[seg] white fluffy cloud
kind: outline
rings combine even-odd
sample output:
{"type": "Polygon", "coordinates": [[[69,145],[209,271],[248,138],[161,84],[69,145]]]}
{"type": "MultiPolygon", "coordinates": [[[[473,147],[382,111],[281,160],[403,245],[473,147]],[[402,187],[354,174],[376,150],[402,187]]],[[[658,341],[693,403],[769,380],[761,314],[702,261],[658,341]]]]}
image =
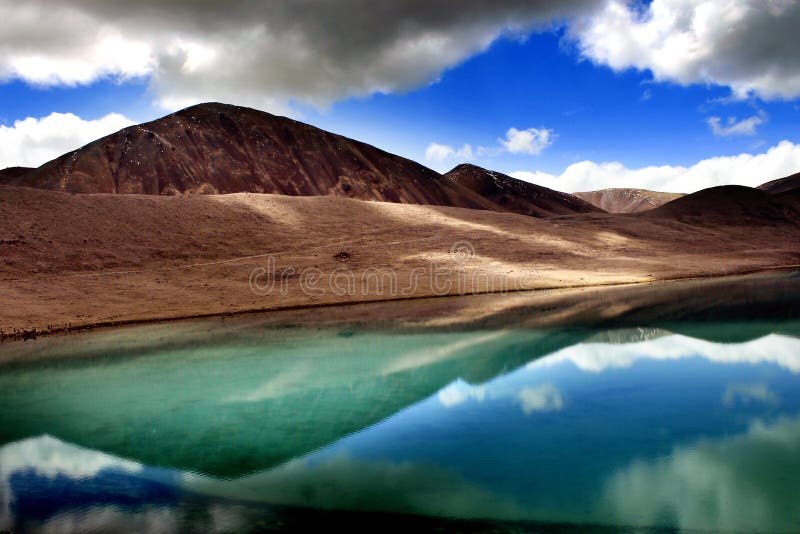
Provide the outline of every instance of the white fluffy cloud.
{"type": "Polygon", "coordinates": [[[457,162],[469,161],[479,157],[495,156],[506,153],[536,155],[552,144],[555,135],[553,129],[539,128],[530,128],[522,130],[512,127],[506,133],[505,138],[498,138],[498,146],[491,147],[477,146],[474,150],[471,144],[464,144],[459,150],[449,145],[433,142],[428,145],[425,152],[425,160],[432,164],[450,164],[457,162]]]}
{"type": "Polygon", "coordinates": [[[16,2],[12,0],[0,0],[0,11],[3,15],[4,25],[4,37],[0,45],[0,79],[19,78],[36,85],[72,85],[89,83],[101,77],[111,76],[121,80],[151,74],[155,65],[151,47],[143,33],[138,37],[126,33],[111,20],[102,20],[76,3],[16,2]]]}
{"type": "Polygon", "coordinates": [[[459,378],[445,387],[437,393],[437,397],[440,403],[446,408],[451,408],[460,405],[469,400],[479,402],[483,402],[486,397],[486,390],[485,386],[474,386],[459,378]]]}
{"type": "Polygon", "coordinates": [[[755,135],[757,127],[765,122],[765,116],[762,114],[751,116],[741,120],[737,121],[735,117],[728,117],[727,123],[723,124],[721,117],[714,116],[707,119],[707,123],[714,135],[718,136],[749,135],[755,135]]]}
{"type": "Polygon", "coordinates": [[[535,387],[528,387],[524,388],[518,393],[517,398],[524,413],[529,415],[535,412],[541,412],[558,411],[562,409],[564,404],[563,398],[559,390],[553,384],[546,383],[535,387]]]}
{"type": "Polygon", "coordinates": [[[93,477],[104,470],[113,469],[133,473],[141,471],[143,466],[135,462],[121,459],[102,453],[69,444],[47,435],[43,435],[4,445],[0,449],[0,529],[11,530],[14,525],[12,512],[15,499],[14,488],[11,482],[14,476],[27,472],[52,479],[62,477],[78,480],[93,477]]]}
{"type": "Polygon", "coordinates": [[[541,172],[519,171],[510,173],[514,177],[565,192],[586,191],[618,187],[640,188],[672,192],[687,193],[714,186],[731,184],[753,186],[800,171],[800,144],[783,141],[764,152],[757,154],[744,153],[736,156],[716,157],[702,160],[689,167],[664,165],[630,169],[618,162],[603,162],[583,161],[570,165],[560,176],[541,172]]]}
{"type": "Polygon", "coordinates": [[[575,15],[596,1],[509,0],[493,3],[477,0],[462,0],[456,8],[449,0],[418,2],[378,2],[359,0],[297,2],[290,0],[238,0],[176,1],[142,0],[136,2],[80,0],[41,1],[0,0],[4,21],[3,38],[0,42],[0,79],[20,79],[40,85],[85,84],[104,77],[120,79],[147,76],[158,104],[171,108],[214,99],[276,111],[288,110],[293,102],[322,106],[346,97],[407,90],[435,81],[446,69],[483,50],[501,35],[522,35],[575,15]]]}
{"type": "Polygon", "coordinates": [[[425,159],[430,162],[435,163],[439,163],[454,159],[463,160],[469,160],[473,159],[473,151],[471,145],[467,144],[463,145],[461,149],[455,149],[451,146],[432,142],[427,148],[425,154],[425,159]]]}
{"type": "Polygon", "coordinates": [[[637,342],[627,343],[613,343],[591,342],[571,346],[529,363],[526,367],[530,369],[550,368],[567,362],[586,372],[600,373],[612,369],[630,368],[638,362],[649,360],[667,361],[701,357],[709,361],[721,364],[759,364],[770,363],[796,374],[800,373],[800,339],[780,334],[770,334],[760,338],[746,342],[721,344],[675,334],[637,342]]]}
{"type": "Polygon", "coordinates": [[[765,121],[757,115],[753,115],[752,117],[748,117],[737,122],[735,117],[728,117],[728,123],[724,126],[720,117],[709,117],[706,122],[713,133],[719,137],[726,137],[730,135],[754,135],[757,127],[765,121]]]}
{"type": "Polygon", "coordinates": [[[84,120],[71,113],[53,113],[43,118],[28,118],[16,121],[13,126],[0,126],[0,168],[15,166],[38,166],[68,151],[73,150],[89,142],[133,124],[131,120],[120,114],[112,113],[95,120],[84,120]]]}
{"type": "Polygon", "coordinates": [[[553,130],[542,128],[531,128],[524,130],[519,130],[513,127],[508,130],[504,139],[499,140],[504,149],[511,153],[537,155],[545,148],[552,144],[553,134],[553,130]]]}
{"type": "Polygon", "coordinates": [[[615,523],[634,526],[667,525],[679,531],[730,531],[791,532],[797,530],[797,513],[795,488],[800,450],[800,420],[788,418],[780,418],[769,423],[755,420],[750,423],[746,432],[738,435],[703,439],[674,448],[669,454],[653,459],[637,459],[614,473],[604,484],[602,507],[615,523]]]}
{"type": "Polygon", "coordinates": [[[640,3],[621,0],[609,0],[602,9],[577,18],[570,24],[570,33],[584,56],[599,64],[607,65],[616,70],[631,68],[650,71],[657,80],[675,81],[682,84],[705,83],[729,86],[737,97],[743,97],[754,93],[764,98],[794,98],[800,95],[800,55],[797,50],[796,32],[800,24],[800,2],[795,0],[654,0],[646,8],[640,3]]]}

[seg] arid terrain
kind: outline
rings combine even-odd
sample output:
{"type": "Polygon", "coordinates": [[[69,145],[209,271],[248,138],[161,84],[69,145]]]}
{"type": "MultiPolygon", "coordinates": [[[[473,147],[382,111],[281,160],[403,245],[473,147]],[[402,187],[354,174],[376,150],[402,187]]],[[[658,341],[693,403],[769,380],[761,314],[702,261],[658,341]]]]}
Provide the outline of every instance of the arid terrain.
{"type": "Polygon", "coordinates": [[[509,211],[537,217],[582,213],[598,213],[604,211],[594,205],[573,195],[559,192],[551,189],[526,182],[495,171],[491,171],[471,164],[461,164],[444,174],[456,183],[488,199],[509,211]]]}
{"type": "Polygon", "coordinates": [[[759,186],[758,189],[765,191],[772,194],[777,194],[786,193],[800,189],[800,172],[790,176],[770,181],[759,186]]]}
{"type": "Polygon", "coordinates": [[[7,184],[78,193],[103,193],[169,195],[185,193],[207,194],[249,192],[298,196],[331,195],[368,200],[503,210],[497,206],[422,165],[362,143],[290,119],[243,107],[211,103],[191,107],[151,122],[126,128],[24,173],[16,172],[7,184]]]}
{"type": "Polygon", "coordinates": [[[233,106],[204,104],[113,134],[34,169],[8,169],[0,174],[0,330],[6,337],[32,331],[57,331],[85,326],[368,301],[551,288],[578,287],[735,274],[800,265],[800,195],[796,175],[755,188],[727,186],[699,191],[645,211],[642,202],[656,204],[667,198],[651,191],[624,196],[610,210],[636,213],[610,214],[582,199],[466,164],[444,175],[408,160],[289,119],[233,106]]]}
{"type": "Polygon", "coordinates": [[[692,194],[682,199],[687,209],[664,209],[629,215],[591,214],[540,219],[516,214],[457,208],[360,201],[335,197],[296,197],[260,194],[243,194],[165,197],[109,194],[79,195],[3,185],[0,189],[0,299],[0,323],[3,329],[42,329],[235,312],[286,307],[477,292],[593,285],[731,274],[800,263],[800,211],[793,207],[756,190],[713,191],[722,207],[746,201],[750,211],[740,217],[710,209],[698,220],[692,194]],[[256,292],[248,283],[255,271],[256,292]],[[308,273],[319,278],[309,286],[308,273]],[[752,213],[773,216],[757,218],[752,213]]]}
{"type": "Polygon", "coordinates": [[[602,190],[583,192],[575,192],[573,195],[609,213],[633,213],[650,210],[683,196],[681,193],[669,193],[629,188],[611,188],[602,190]]]}
{"type": "Polygon", "coordinates": [[[18,179],[25,174],[34,168],[26,167],[15,166],[2,169],[0,169],[0,184],[9,183],[18,179]]]}

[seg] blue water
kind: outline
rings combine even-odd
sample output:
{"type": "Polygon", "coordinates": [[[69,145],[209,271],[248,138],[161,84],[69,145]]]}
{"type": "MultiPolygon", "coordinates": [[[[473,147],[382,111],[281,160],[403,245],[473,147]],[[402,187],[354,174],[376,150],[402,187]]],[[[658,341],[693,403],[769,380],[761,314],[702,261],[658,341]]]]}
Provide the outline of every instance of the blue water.
{"type": "Polygon", "coordinates": [[[162,342],[163,327],[139,327],[134,336],[141,342],[121,346],[117,332],[72,337],[68,350],[74,358],[0,366],[0,528],[27,531],[201,531],[234,532],[363,524],[422,530],[494,531],[648,528],[709,531],[800,532],[800,322],[728,323],[617,330],[493,330],[462,332],[390,332],[251,328],[200,339],[195,333],[162,342]]]}

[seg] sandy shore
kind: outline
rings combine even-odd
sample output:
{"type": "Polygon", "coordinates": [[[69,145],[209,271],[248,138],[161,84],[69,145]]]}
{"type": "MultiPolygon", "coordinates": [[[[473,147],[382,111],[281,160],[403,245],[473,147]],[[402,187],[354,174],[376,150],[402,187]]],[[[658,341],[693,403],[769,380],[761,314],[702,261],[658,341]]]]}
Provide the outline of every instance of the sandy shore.
{"type": "Polygon", "coordinates": [[[258,340],[306,338],[317,335],[330,335],[331,330],[345,336],[364,331],[418,333],[519,329],[568,330],[572,332],[594,332],[598,329],[664,328],[692,336],[695,328],[711,321],[726,332],[726,339],[753,339],[776,331],[796,336],[800,322],[800,271],[772,271],[757,274],[623,285],[540,290],[508,294],[490,294],[375,302],[322,307],[312,307],[228,316],[157,321],[123,326],[90,328],[78,335],[57,335],[38,337],[35,342],[6,340],[0,347],[0,366],[82,357],[108,357],[147,353],[192,344],[207,346],[225,342],[230,337],[258,340]]]}
{"type": "Polygon", "coordinates": [[[518,215],[465,209],[369,202],[333,197],[294,197],[252,194],[186,197],[78,195],[0,186],[0,328],[7,333],[16,330],[42,330],[345,303],[462,294],[601,285],[726,275],[800,264],[798,226],[777,219],[737,224],[711,216],[702,221],[623,215],[581,215],[539,219],[518,215]]]}

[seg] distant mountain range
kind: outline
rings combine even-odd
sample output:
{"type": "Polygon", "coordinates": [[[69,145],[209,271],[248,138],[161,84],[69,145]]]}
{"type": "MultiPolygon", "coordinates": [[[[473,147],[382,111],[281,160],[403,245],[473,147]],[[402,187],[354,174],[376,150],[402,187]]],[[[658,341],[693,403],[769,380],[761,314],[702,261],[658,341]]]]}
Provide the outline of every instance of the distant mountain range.
{"type": "Polygon", "coordinates": [[[611,188],[594,191],[572,193],[577,197],[610,213],[632,213],[646,211],[660,206],[684,195],[680,193],[669,193],[631,188],[611,188]]]}
{"type": "MultiPolygon", "coordinates": [[[[0,340],[97,325],[404,298],[537,289],[549,289],[707,277],[780,268],[795,270],[800,263],[800,174],[769,182],[760,187],[722,186],[682,195],[633,189],[614,189],[570,195],[472,165],[460,165],[445,174],[362,143],[293,120],[250,109],[213,103],[191,107],[152,122],[123,129],[33,169],[15,167],[0,172],[0,302],[0,340]],[[319,274],[317,292],[305,273],[319,274]]],[[[653,308],[648,299],[588,313],[577,294],[572,319],[627,315],[631,309],[653,308]]],[[[493,304],[480,314],[517,313],[514,298],[493,304]]],[[[541,311],[561,318],[562,313],[543,301],[541,311]]],[[[789,299],[775,310],[790,309],[789,299]]]]}
{"type": "Polygon", "coordinates": [[[247,108],[216,103],[209,103],[191,107],[151,122],[126,128],[33,169],[16,168],[3,171],[0,180],[6,184],[78,193],[123,193],[156,195],[232,193],[245,192],[303,196],[333,195],[357,199],[411,204],[447,206],[535,214],[528,205],[564,203],[556,212],[571,213],[570,205],[574,205],[577,212],[594,210],[581,201],[563,202],[568,196],[541,187],[538,196],[554,195],[554,201],[542,200],[529,202],[501,203],[411,160],[391,154],[364,143],[331,133],[294,120],[247,108]]]}
{"type": "MultiPolygon", "coordinates": [[[[680,198],[683,194],[658,192],[639,189],[612,189],[566,194],[473,165],[462,164],[443,175],[415,162],[368,145],[297,121],[248,108],[218,103],[207,103],[190,107],[151,122],[126,128],[59,157],[37,168],[15,167],[0,170],[0,184],[81,193],[103,193],[165,195],[187,194],[266,193],[295,196],[333,196],[398,203],[458,207],[515,213],[537,217],[598,213],[632,213],[651,210],[680,198]]],[[[764,184],[758,188],[774,196],[796,190],[800,185],[800,173],[764,184]]]]}

